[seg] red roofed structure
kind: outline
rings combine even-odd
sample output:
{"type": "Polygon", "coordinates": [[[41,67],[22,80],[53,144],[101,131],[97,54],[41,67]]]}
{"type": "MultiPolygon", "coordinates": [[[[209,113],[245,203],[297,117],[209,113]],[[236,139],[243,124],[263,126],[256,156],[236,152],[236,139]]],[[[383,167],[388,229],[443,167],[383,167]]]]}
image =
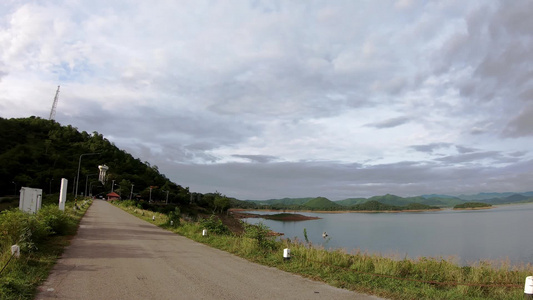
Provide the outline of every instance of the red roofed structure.
{"type": "Polygon", "coordinates": [[[112,192],[106,195],[107,196],[107,200],[120,200],[120,195],[116,194],[118,193],[112,192]]]}

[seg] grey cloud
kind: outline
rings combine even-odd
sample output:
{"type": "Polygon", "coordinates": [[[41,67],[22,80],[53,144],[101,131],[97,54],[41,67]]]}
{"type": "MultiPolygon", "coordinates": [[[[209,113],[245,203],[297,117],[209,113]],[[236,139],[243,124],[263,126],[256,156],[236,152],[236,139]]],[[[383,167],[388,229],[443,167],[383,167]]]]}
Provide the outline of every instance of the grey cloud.
{"type": "Polygon", "coordinates": [[[478,162],[482,160],[489,159],[498,161],[502,161],[503,157],[501,152],[495,151],[484,151],[486,152],[464,153],[457,155],[451,155],[436,159],[436,161],[444,162],[445,163],[450,164],[473,163],[478,162]]]}
{"type": "Polygon", "coordinates": [[[502,135],[505,137],[515,138],[529,136],[533,136],[533,106],[530,106],[523,111],[517,116],[510,121],[507,126],[503,131],[502,135]]]}
{"type": "Polygon", "coordinates": [[[508,155],[512,157],[522,157],[529,153],[526,151],[517,151],[515,152],[509,153],[508,155]]]}
{"type": "MultiPolygon", "coordinates": [[[[521,93],[520,92],[519,98],[525,101],[533,101],[533,87],[530,88],[526,90],[521,93]]],[[[533,73],[532,71],[529,77],[531,78],[533,77],[533,73]]]]}
{"type": "MultiPolygon", "coordinates": [[[[0,68],[0,83],[2,80],[2,78],[8,75],[8,72],[4,71],[3,72],[0,68]]],[[[0,66],[1,68],[1,63],[0,66]]]]}
{"type": "Polygon", "coordinates": [[[190,113],[183,111],[165,111],[164,108],[138,106],[134,107],[126,107],[119,113],[105,109],[89,101],[81,100],[76,103],[85,114],[66,115],[58,111],[57,119],[60,123],[69,124],[77,124],[78,130],[97,131],[105,135],[111,140],[116,142],[120,141],[119,145],[141,156],[146,160],[151,157],[150,153],[161,152],[166,153],[176,161],[189,161],[204,160],[208,162],[216,161],[219,159],[207,152],[223,145],[228,146],[242,141],[258,133],[261,129],[255,125],[247,124],[234,118],[228,118],[202,112],[190,113]]]}
{"type": "Polygon", "coordinates": [[[428,153],[433,153],[435,150],[443,148],[447,148],[453,145],[449,143],[430,143],[432,144],[420,145],[414,145],[410,147],[416,151],[428,153]]]}
{"type": "Polygon", "coordinates": [[[396,117],[398,118],[394,118],[374,123],[371,123],[364,126],[371,127],[372,127],[380,129],[391,128],[395,127],[400,126],[409,122],[411,119],[407,117],[396,117]]]}
{"type": "Polygon", "coordinates": [[[242,158],[250,160],[252,162],[263,163],[267,163],[278,159],[278,158],[274,156],[264,155],[243,155],[235,154],[231,156],[233,157],[242,158]]]}
{"type": "Polygon", "coordinates": [[[204,142],[199,142],[190,144],[186,146],[186,150],[187,149],[191,151],[201,151],[210,150],[216,148],[216,144],[206,141],[204,142]]]}
{"type": "Polygon", "coordinates": [[[485,130],[481,128],[475,127],[470,130],[470,134],[475,135],[480,135],[486,133],[486,130],[485,130]]]}
{"type": "Polygon", "coordinates": [[[462,154],[476,152],[477,150],[477,149],[469,147],[467,147],[456,145],[456,148],[458,152],[462,154]]]}
{"type": "MultiPolygon", "coordinates": [[[[449,35],[441,45],[440,50],[431,54],[432,60],[431,66],[432,70],[427,76],[437,76],[450,81],[449,87],[459,92],[463,99],[457,104],[456,111],[464,115],[468,115],[494,122],[496,127],[503,128],[511,121],[504,133],[505,136],[517,136],[530,135],[521,124],[526,123],[523,119],[515,118],[514,111],[523,108],[525,104],[522,100],[531,99],[533,67],[531,63],[533,52],[533,19],[528,16],[533,8],[532,1],[496,1],[492,3],[486,2],[477,3],[467,10],[469,14],[457,16],[467,27],[458,26],[456,32],[449,35]]],[[[487,134],[491,132],[488,128],[476,127],[468,132],[473,135],[487,134]]]]}
{"type": "Polygon", "coordinates": [[[160,166],[165,172],[184,186],[190,186],[192,191],[209,192],[216,190],[239,199],[264,199],[290,197],[323,196],[333,200],[337,200],[352,197],[367,197],[389,193],[404,196],[413,196],[422,194],[441,193],[452,194],[503,191],[523,191],[530,190],[530,183],[533,177],[530,171],[533,167],[533,160],[515,162],[505,167],[485,167],[474,165],[457,168],[444,167],[436,163],[429,162],[424,164],[409,162],[372,166],[326,162],[272,163],[263,164],[243,163],[234,163],[203,165],[179,164],[160,166]]]}

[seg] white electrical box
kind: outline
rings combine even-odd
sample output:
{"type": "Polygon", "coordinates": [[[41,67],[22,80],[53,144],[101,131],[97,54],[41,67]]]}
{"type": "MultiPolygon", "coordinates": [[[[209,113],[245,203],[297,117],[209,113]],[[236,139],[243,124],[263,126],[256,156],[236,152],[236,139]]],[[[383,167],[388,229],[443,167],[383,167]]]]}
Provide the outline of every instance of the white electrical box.
{"type": "Polygon", "coordinates": [[[38,189],[26,187],[22,187],[20,191],[19,210],[30,213],[35,213],[41,208],[42,202],[42,189],[38,189]]]}

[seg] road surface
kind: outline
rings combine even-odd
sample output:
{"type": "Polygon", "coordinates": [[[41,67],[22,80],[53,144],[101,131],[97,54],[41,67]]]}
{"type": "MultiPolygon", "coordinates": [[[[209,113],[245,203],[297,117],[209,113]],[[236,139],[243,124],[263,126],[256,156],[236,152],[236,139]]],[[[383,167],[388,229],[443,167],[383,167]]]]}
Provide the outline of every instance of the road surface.
{"type": "Polygon", "coordinates": [[[160,228],[137,218],[102,200],[95,200],[81,222],[78,233],[55,266],[46,282],[40,286],[36,299],[307,299],[379,299],[379,298],[336,288],[273,268],[255,264],[230,254],[193,241],[160,228]]]}

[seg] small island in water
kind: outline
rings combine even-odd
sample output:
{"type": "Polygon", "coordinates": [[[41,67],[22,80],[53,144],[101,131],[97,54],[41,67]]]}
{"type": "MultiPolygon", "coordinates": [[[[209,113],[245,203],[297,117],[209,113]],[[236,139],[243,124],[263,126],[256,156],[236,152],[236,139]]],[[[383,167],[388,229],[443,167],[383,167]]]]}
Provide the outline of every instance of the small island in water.
{"type": "Polygon", "coordinates": [[[453,209],[456,210],[471,210],[484,209],[488,209],[492,208],[492,205],[490,204],[478,202],[466,202],[468,203],[459,204],[454,206],[453,209]]]}
{"type": "Polygon", "coordinates": [[[300,221],[320,219],[321,218],[317,217],[307,216],[295,213],[289,213],[267,214],[256,214],[233,209],[230,210],[234,217],[239,219],[250,218],[261,218],[273,220],[284,221],[300,221]]]}

